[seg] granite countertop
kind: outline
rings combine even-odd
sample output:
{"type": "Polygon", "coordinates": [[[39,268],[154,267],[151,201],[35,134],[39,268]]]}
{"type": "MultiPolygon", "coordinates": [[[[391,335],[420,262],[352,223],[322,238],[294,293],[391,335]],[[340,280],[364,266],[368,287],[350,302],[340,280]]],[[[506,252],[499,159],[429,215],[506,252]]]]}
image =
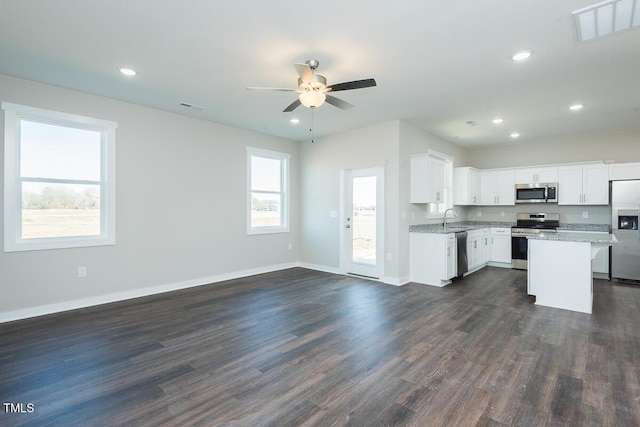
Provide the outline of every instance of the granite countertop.
{"type": "Polygon", "coordinates": [[[610,224],[595,224],[573,223],[569,223],[565,224],[561,223],[557,230],[563,231],[567,230],[574,231],[590,231],[603,232],[610,233],[610,224]]]}
{"type": "MultiPolygon", "coordinates": [[[[457,231],[466,231],[485,228],[510,228],[516,225],[516,222],[502,221],[459,221],[455,222],[449,222],[446,230],[441,223],[410,225],[409,232],[429,233],[440,234],[453,233],[457,231]]],[[[604,232],[609,233],[610,225],[608,224],[565,223],[559,226],[558,230],[563,232],[565,235],[567,231],[574,232],[604,232]]]]}
{"type": "Polygon", "coordinates": [[[512,222],[492,222],[488,221],[484,222],[480,221],[459,221],[457,222],[449,222],[446,229],[444,228],[442,223],[413,225],[409,226],[409,231],[412,232],[426,233],[441,234],[453,233],[459,231],[468,231],[477,229],[492,228],[510,228],[516,224],[512,222]]]}
{"type": "Polygon", "coordinates": [[[575,231],[577,232],[549,233],[541,233],[527,236],[527,239],[574,242],[581,242],[607,244],[611,245],[619,242],[613,234],[607,234],[607,235],[575,231]]]}

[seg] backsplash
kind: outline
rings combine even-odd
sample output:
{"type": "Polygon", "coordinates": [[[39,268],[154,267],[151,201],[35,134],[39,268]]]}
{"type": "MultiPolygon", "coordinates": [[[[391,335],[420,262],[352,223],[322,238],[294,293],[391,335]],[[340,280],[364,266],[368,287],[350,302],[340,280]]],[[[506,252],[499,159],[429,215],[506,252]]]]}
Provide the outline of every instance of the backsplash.
{"type": "Polygon", "coordinates": [[[611,208],[608,206],[563,206],[555,204],[524,204],[516,206],[479,206],[477,207],[467,206],[467,215],[466,219],[469,221],[504,221],[515,222],[518,213],[536,213],[540,212],[549,213],[560,213],[560,224],[605,224],[609,225],[611,222],[611,208]],[[585,211],[587,218],[584,218],[585,211]]]}

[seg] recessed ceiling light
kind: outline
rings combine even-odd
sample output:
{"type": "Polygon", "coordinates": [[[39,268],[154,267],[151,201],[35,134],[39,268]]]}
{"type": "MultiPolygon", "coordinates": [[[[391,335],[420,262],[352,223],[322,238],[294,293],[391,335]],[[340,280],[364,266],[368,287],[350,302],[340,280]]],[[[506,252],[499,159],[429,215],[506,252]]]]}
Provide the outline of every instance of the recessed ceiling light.
{"type": "Polygon", "coordinates": [[[291,120],[290,118],[290,123],[294,124],[298,124],[300,121],[300,119],[296,118],[292,118],[291,120]]]}
{"type": "Polygon", "coordinates": [[[134,76],[138,73],[136,71],[130,68],[126,68],[122,67],[124,68],[119,68],[120,73],[127,76],[134,76]]]}
{"type": "Polygon", "coordinates": [[[504,122],[504,118],[496,117],[498,118],[495,118],[491,121],[495,124],[500,124],[504,122]]]}
{"type": "Polygon", "coordinates": [[[511,58],[515,61],[523,61],[527,59],[531,56],[533,52],[530,50],[523,50],[525,51],[521,51],[514,53],[511,58]]]}
{"type": "Polygon", "coordinates": [[[568,108],[572,111],[578,111],[582,109],[585,105],[583,104],[575,104],[573,105],[572,105],[568,108]]]}
{"type": "Polygon", "coordinates": [[[510,135],[510,137],[515,139],[516,138],[520,137],[520,133],[516,132],[512,132],[510,135]]]}

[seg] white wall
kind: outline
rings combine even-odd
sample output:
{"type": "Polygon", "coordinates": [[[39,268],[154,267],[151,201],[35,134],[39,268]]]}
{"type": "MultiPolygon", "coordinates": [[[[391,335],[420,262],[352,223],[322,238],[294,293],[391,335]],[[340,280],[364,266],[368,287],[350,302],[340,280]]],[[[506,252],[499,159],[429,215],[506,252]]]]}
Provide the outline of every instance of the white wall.
{"type": "Polygon", "coordinates": [[[4,101],[117,121],[117,242],[115,246],[6,253],[0,253],[0,321],[24,316],[139,295],[165,289],[200,284],[229,277],[293,265],[297,262],[298,224],[298,143],[96,96],[0,75],[0,97],[4,101]],[[247,236],[246,231],[246,145],[291,153],[292,224],[290,233],[247,236]],[[77,278],[77,266],[88,266],[88,277],[81,279],[77,278]],[[287,249],[290,242],[295,250],[287,249]]]}
{"type": "Polygon", "coordinates": [[[551,138],[543,140],[529,141],[525,143],[504,144],[471,149],[467,150],[469,165],[481,169],[538,165],[545,164],[608,160],[612,160],[618,163],[640,162],[640,128],[634,131],[627,131],[604,134],[591,134],[575,136],[551,138]]]}
{"type": "Polygon", "coordinates": [[[384,263],[384,275],[395,278],[398,274],[398,265],[396,259],[398,251],[397,235],[398,177],[398,121],[376,125],[322,138],[316,138],[314,143],[303,141],[300,147],[300,175],[302,191],[300,195],[301,244],[300,259],[305,264],[330,271],[340,271],[340,234],[342,225],[339,217],[335,218],[330,217],[330,211],[339,211],[341,206],[340,199],[341,190],[340,177],[341,171],[379,166],[384,166],[385,172],[385,252],[391,252],[394,261],[384,263]]]}
{"type": "Polygon", "coordinates": [[[463,149],[433,136],[402,121],[392,121],[319,139],[315,143],[303,142],[300,151],[300,171],[302,192],[300,196],[301,226],[301,262],[331,271],[340,271],[340,234],[342,225],[339,218],[331,218],[329,212],[340,210],[340,170],[385,165],[385,254],[391,254],[391,261],[384,261],[384,281],[395,284],[407,282],[409,276],[409,225],[425,223],[425,206],[409,204],[410,154],[426,153],[429,148],[456,158],[456,165],[463,165],[467,161],[463,149]]]}
{"type": "MultiPolygon", "coordinates": [[[[603,134],[592,134],[555,138],[519,143],[490,146],[468,150],[468,165],[482,169],[512,167],[605,160],[619,163],[640,162],[640,129],[603,134]]],[[[561,223],[580,223],[611,224],[611,214],[609,206],[566,206],[552,205],[542,207],[538,205],[519,205],[514,207],[486,207],[468,208],[467,219],[472,220],[503,221],[515,221],[517,213],[538,211],[560,213],[561,223]],[[586,211],[588,218],[582,217],[586,211]]]]}
{"type": "MultiPolygon", "coordinates": [[[[400,169],[401,173],[400,180],[400,223],[398,228],[399,232],[400,262],[399,268],[403,277],[409,278],[409,225],[442,222],[442,219],[426,219],[427,208],[426,204],[411,204],[409,195],[410,181],[410,155],[424,153],[433,150],[454,158],[454,167],[467,165],[466,151],[462,148],[432,135],[406,122],[400,122],[400,169]]],[[[465,207],[457,207],[460,221],[466,219],[468,215],[465,207]]]]}

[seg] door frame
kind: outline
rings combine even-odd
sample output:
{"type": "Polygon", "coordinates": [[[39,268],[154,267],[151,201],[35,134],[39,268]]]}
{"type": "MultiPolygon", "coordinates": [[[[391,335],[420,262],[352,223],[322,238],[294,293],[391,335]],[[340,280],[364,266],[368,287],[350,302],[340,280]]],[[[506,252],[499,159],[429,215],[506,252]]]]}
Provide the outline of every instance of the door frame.
{"type": "Polygon", "coordinates": [[[352,206],[349,205],[349,187],[351,183],[353,171],[373,171],[371,175],[375,175],[379,178],[376,187],[376,257],[377,277],[363,276],[375,280],[380,280],[384,277],[385,265],[384,259],[385,247],[385,166],[380,165],[362,168],[344,169],[340,169],[340,193],[339,220],[340,234],[339,243],[340,273],[347,275],[358,275],[349,271],[349,267],[352,254],[347,251],[347,244],[352,235],[346,227],[348,217],[352,215],[352,206]]]}

